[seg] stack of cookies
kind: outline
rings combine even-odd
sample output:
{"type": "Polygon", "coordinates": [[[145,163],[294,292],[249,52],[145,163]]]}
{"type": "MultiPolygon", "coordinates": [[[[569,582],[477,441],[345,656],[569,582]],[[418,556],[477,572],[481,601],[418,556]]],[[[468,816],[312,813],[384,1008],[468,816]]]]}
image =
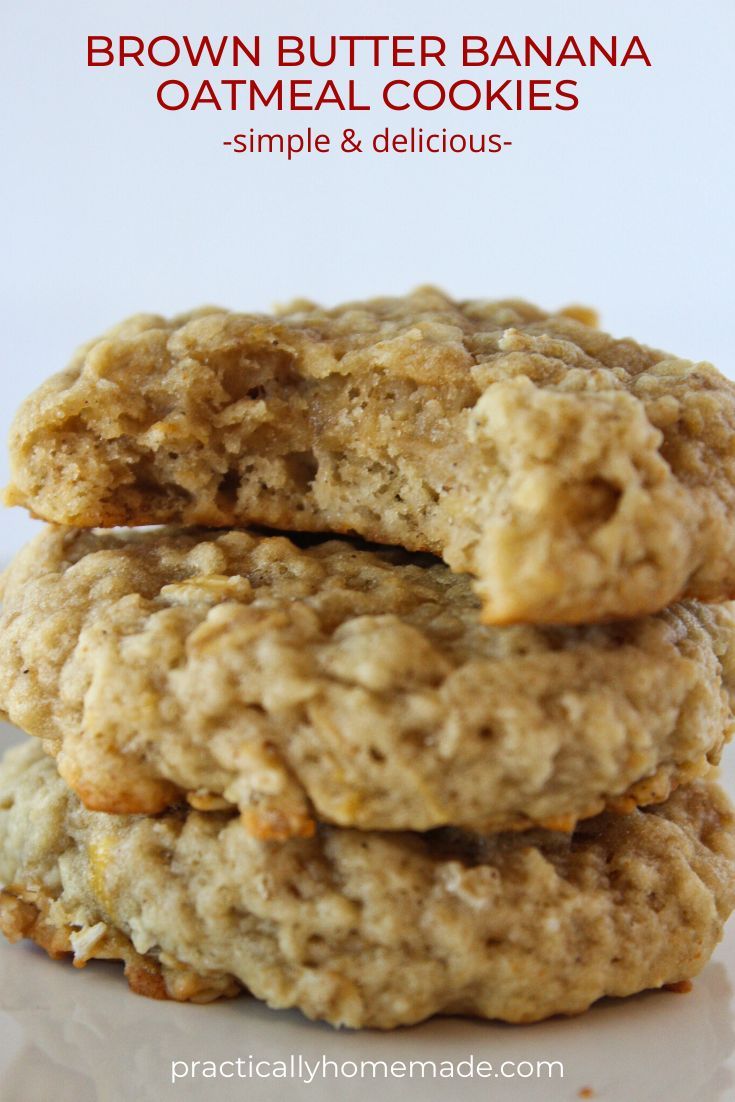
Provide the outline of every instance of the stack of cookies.
{"type": "Polygon", "coordinates": [[[0,771],[0,918],[8,938],[32,937],[54,955],[122,959],[132,988],[147,995],[204,1002],[245,988],[274,1007],[293,1007],[337,1025],[389,1028],[441,1012],[522,1021],[581,1011],[601,997],[682,983],[705,966],[735,901],[735,827],[729,802],[708,775],[733,729],[735,662],[735,553],[735,387],[708,365],[685,362],[600,332],[581,308],[550,315],[521,302],[454,302],[434,289],[326,310],[303,301],[272,317],[207,310],[176,318],[137,316],[91,344],[22,406],[12,433],[13,484],[6,497],[50,523],[6,570],[0,626],[0,709],[35,739],[9,752],[0,771]]]}

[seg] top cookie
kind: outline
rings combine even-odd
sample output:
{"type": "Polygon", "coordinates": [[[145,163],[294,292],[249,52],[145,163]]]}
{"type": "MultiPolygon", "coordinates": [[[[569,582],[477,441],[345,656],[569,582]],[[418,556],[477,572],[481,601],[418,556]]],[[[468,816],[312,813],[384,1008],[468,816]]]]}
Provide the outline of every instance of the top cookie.
{"type": "Polygon", "coordinates": [[[623,340],[615,340],[571,316],[547,314],[522,302],[454,302],[435,289],[423,289],[407,297],[349,304],[328,311],[303,301],[272,317],[207,310],[171,320],[145,315],[130,320],[81,350],[68,369],[50,380],[25,402],[16,419],[11,441],[13,480],[7,499],[50,521],[86,527],[168,522],[217,526],[254,522],[293,530],[331,530],[440,554],[455,571],[474,574],[486,622],[585,622],[657,611],[683,595],[714,601],[735,593],[735,387],[708,364],[692,364],[623,340]]]}

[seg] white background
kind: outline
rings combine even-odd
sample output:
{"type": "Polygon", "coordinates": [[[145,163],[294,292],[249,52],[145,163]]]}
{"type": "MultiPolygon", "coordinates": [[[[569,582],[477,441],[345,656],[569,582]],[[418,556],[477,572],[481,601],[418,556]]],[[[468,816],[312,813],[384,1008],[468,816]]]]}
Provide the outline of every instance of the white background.
{"type": "MultiPolygon", "coordinates": [[[[403,291],[430,280],[460,296],[524,296],[548,308],[579,300],[597,304],[608,330],[730,369],[734,248],[731,45],[735,31],[733,0],[557,0],[515,0],[511,3],[378,0],[365,6],[335,1],[250,3],[239,0],[77,0],[16,3],[3,3],[2,62],[4,129],[2,302],[4,310],[0,431],[4,438],[14,409],[24,393],[65,362],[75,346],[133,311],[176,312],[207,301],[252,311],[300,295],[330,303],[370,294],[403,291]],[[654,65],[561,71],[580,80],[581,108],[571,113],[363,113],[356,122],[369,128],[416,126],[505,130],[515,144],[499,156],[312,157],[288,163],[279,157],[234,155],[220,142],[252,121],[262,129],[347,126],[354,120],[333,114],[235,116],[210,110],[165,112],[154,103],[157,81],[196,75],[167,69],[86,69],[86,35],[257,34],[269,37],[281,33],[433,33],[455,39],[464,34],[641,35],[654,65]]],[[[33,529],[19,511],[1,517],[0,553],[15,548],[33,529]]],[[[0,480],[8,478],[3,451],[0,480]]]]}
{"type": "MultiPolygon", "coordinates": [[[[44,377],[63,366],[74,346],[134,311],[177,312],[206,301],[253,311],[299,295],[331,303],[435,281],[459,296],[524,296],[548,308],[579,300],[599,306],[605,327],[688,357],[710,359],[732,374],[733,256],[735,252],[732,57],[735,23],[734,0],[515,0],[511,3],[436,0],[249,4],[241,0],[3,1],[0,33],[4,167],[1,174],[3,339],[0,343],[0,433],[5,436],[16,405],[44,377]],[[580,81],[581,106],[575,113],[363,116],[258,115],[257,126],[267,129],[407,126],[505,131],[515,144],[499,157],[360,156],[286,160],[228,153],[220,143],[252,120],[209,111],[165,113],[154,102],[155,83],[171,75],[194,80],[186,71],[85,68],[87,34],[206,34],[428,33],[445,35],[641,35],[651,55],[653,69],[562,71],[580,81]]],[[[45,1097],[84,1099],[162,1097],[169,1058],[295,1051],[424,1057],[564,1058],[569,1072],[564,1085],[522,1082],[419,1088],[414,1098],[575,1099],[579,1088],[592,1083],[599,1099],[725,1100],[735,1097],[731,995],[735,974],[735,934],[731,934],[690,997],[650,996],[596,1008],[582,1019],[515,1030],[484,1024],[441,1021],[391,1036],[343,1034],[245,1002],[201,1010],[142,1002],[126,995],[117,971],[101,967],[82,977],[29,951],[0,947],[0,1099],[9,1102],[45,1097]]],[[[181,1098],[317,1097],[318,1087],[190,1085],[177,1091],[181,1098]]],[[[15,550],[35,526],[18,510],[0,514],[0,558],[15,550]]],[[[408,1097],[403,1084],[379,1089],[382,1097],[408,1097]]],[[[353,1096],[373,1098],[376,1088],[362,1083],[353,1096]]],[[[0,455],[0,482],[8,478],[4,450],[0,455]]],[[[376,82],[354,73],[373,92],[376,82]]]]}

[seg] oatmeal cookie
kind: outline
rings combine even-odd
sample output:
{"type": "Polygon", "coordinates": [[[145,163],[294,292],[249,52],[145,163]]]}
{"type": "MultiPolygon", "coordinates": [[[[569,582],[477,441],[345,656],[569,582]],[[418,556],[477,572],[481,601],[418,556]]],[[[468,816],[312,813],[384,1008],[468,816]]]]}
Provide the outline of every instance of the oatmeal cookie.
{"type": "Polygon", "coordinates": [[[271,317],[207,310],[169,320],[151,314],[132,318],[81,350],[67,370],[48,381],[21,407],[12,432],[12,483],[6,499],[50,521],[86,527],[159,523],[218,526],[256,523],[288,530],[343,533],[440,555],[453,570],[474,576],[486,623],[587,622],[654,612],[684,596],[710,601],[735,596],[735,387],[708,364],[694,364],[600,332],[578,310],[550,315],[523,302],[458,302],[426,287],[406,297],[352,303],[329,310],[302,301],[271,317]]]}
{"type": "Polygon", "coordinates": [[[448,824],[482,832],[539,825],[568,828],[608,806],[622,810],[666,798],[671,788],[714,763],[733,728],[732,692],[735,681],[735,612],[730,605],[681,604],[639,620],[581,627],[491,627],[480,623],[470,581],[436,560],[334,540],[300,547],[284,537],[238,531],[156,530],[136,532],[47,529],[20,554],[3,579],[3,609],[0,621],[0,709],[57,755],[60,773],[90,809],[119,813],[155,813],[185,797],[201,811],[237,806],[250,833],[272,840],[313,833],[316,820],[365,829],[424,830],[448,824]]]}
{"type": "Polygon", "coordinates": [[[80,965],[95,956],[124,958],[133,989],[159,997],[208,999],[242,986],[274,1008],[297,1007],[310,1017],[352,1027],[392,1028],[442,1012],[526,1022],[560,1013],[576,1014],[604,995],[620,996],[689,979],[702,969],[721,936],[723,924],[735,902],[735,848],[731,807],[718,787],[701,781],[685,785],[657,809],[592,819],[571,836],[546,832],[481,837],[448,829],[422,834],[386,834],[321,827],[315,837],[278,844],[244,837],[237,820],[220,813],[172,811],[158,818],[113,816],[85,811],[36,742],[9,752],[0,771],[0,918],[10,938],[33,936],[54,954],[71,951],[80,965]]]}

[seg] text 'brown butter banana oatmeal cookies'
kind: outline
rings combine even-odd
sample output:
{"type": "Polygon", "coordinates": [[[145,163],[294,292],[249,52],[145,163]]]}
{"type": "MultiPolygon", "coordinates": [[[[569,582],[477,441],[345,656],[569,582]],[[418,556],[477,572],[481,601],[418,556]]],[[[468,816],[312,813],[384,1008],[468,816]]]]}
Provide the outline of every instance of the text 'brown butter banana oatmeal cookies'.
{"type": "Polygon", "coordinates": [[[387,549],[371,551],[341,539],[299,547],[286,538],[237,531],[165,530],[101,532],[49,528],[27,546],[5,574],[0,626],[0,709],[57,755],[60,773],[90,809],[119,813],[155,813],[185,797],[199,810],[237,806],[250,833],[272,839],[313,833],[316,820],[366,829],[426,829],[447,825],[486,831],[541,825],[570,829],[578,818],[664,799],[677,783],[704,772],[733,730],[732,691],[735,684],[735,612],[732,605],[680,604],[654,616],[599,626],[494,628],[480,623],[470,582],[436,560],[387,549]]]}
{"type": "Polygon", "coordinates": [[[236,820],[221,814],[175,811],[157,818],[109,816],[85,811],[36,743],[9,752],[0,773],[0,879],[5,885],[0,914],[10,937],[32,936],[56,953],[71,949],[80,965],[94,956],[124,958],[132,986],[152,995],[203,1000],[232,992],[236,982],[276,1008],[294,1007],[339,1026],[390,1028],[443,1012],[527,1022],[554,1014],[579,1012],[604,995],[621,996],[689,978],[703,969],[735,901],[733,821],[730,805],[718,787],[699,781],[684,786],[656,810],[592,819],[571,836],[546,832],[481,837],[453,831],[393,835],[322,827],[314,837],[280,844],[245,837],[236,820]]]}
{"type": "Polygon", "coordinates": [[[708,364],[692,364],[625,340],[616,340],[577,319],[584,313],[550,315],[522,302],[458,302],[426,287],[404,298],[383,298],[327,310],[302,301],[271,317],[209,310],[172,319],[139,315],[82,349],[67,370],[48,381],[21,408],[12,431],[12,484],[7,499],[50,521],[87,527],[163,523],[218,526],[258,523],[282,529],[342,532],[439,555],[456,571],[474,575],[486,622],[582,622],[654,612],[683,596],[713,601],[735,595],[735,387],[708,364]]]}

